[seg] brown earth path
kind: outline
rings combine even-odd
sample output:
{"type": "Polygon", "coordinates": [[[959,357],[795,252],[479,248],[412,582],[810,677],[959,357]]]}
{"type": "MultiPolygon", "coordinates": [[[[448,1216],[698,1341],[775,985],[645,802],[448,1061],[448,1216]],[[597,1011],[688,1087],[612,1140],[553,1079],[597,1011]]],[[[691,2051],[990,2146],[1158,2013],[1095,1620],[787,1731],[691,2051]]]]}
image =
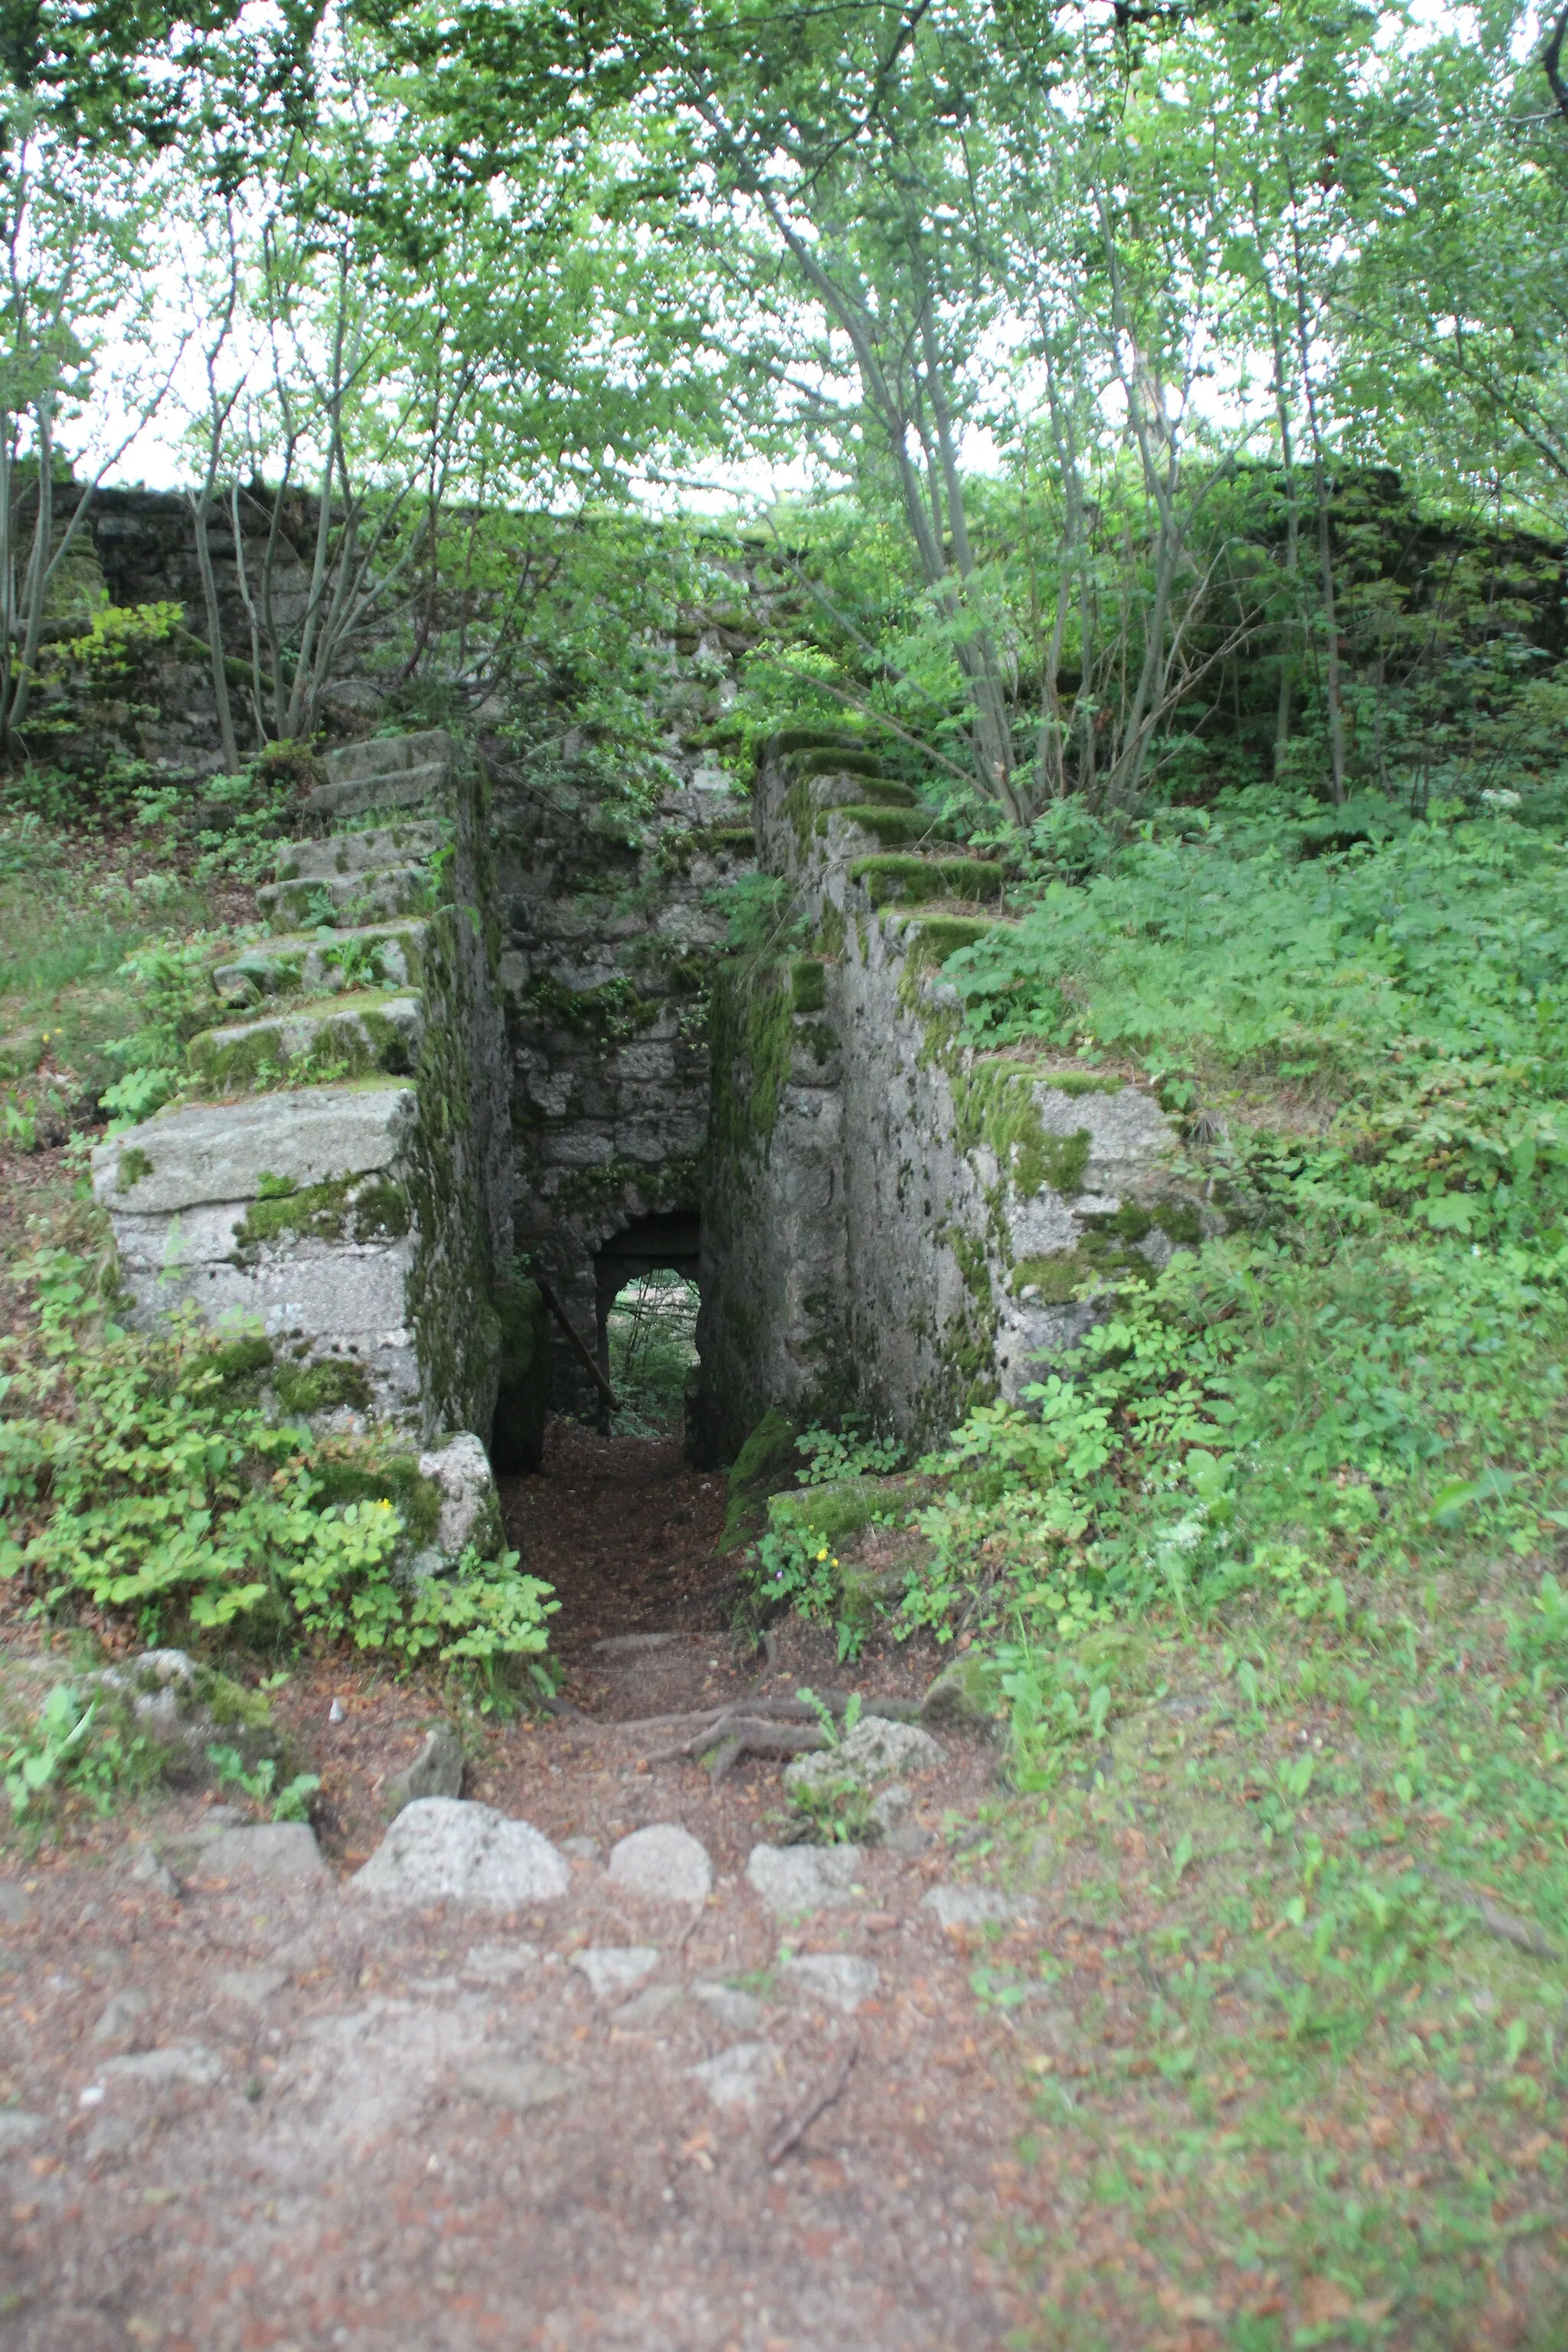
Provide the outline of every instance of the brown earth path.
{"type": "Polygon", "coordinates": [[[177,1889],[135,1871],[151,1848],[212,1819],[205,1801],[174,1800],[74,1836],[0,1883],[0,2345],[7,2352],[470,2352],[470,2347],[620,2347],[634,2352],[973,2352],[1001,2343],[1022,2315],[1007,2295],[1004,2212],[1026,2116],[1009,2020],[978,2011],[969,1983],[979,1930],[943,1927],[925,1898],[966,1878],[963,1836],[994,1778],[984,1744],[948,1738],[946,1764],[918,1783],[913,1852],[868,1853],[845,1901],[794,1921],[776,1918],[745,1880],[747,1855],[781,1818],[777,1764],[744,1765],[716,1790],[692,1763],[647,1763],[624,1723],[754,1686],[791,1693],[804,1682],[904,1694],[930,1676],[932,1658],[889,1649],[841,1668],[824,1639],[792,1626],[766,1663],[731,1641],[724,1568],[712,1558],[723,1482],[689,1470],[673,1446],[555,1426],[545,1473],[508,1490],[509,1523],[563,1601],[554,1633],[574,1715],[482,1729],[464,1790],[574,1845],[569,1894],[523,1912],[374,1906],[345,1882],[379,1837],[378,1784],[416,1748],[428,1696],[343,1661],[300,1670],[279,1702],[322,1788],[322,1877],[205,1876],[198,1853],[181,1864],[177,1889]],[[616,1839],[656,1821],[683,1824],[712,1856],[714,1892],[697,1907],[632,1895],[604,1867],[616,1839]],[[868,1961],[852,2011],[780,1964],[793,1954],[868,1961]],[[583,1953],[651,1952],[636,1984],[610,1991],[583,1953]],[[648,1633],[672,1638],[605,1652],[594,1643],[648,1633]],[[776,2144],[820,2100],[824,2108],[783,2154],[776,2144]]]}

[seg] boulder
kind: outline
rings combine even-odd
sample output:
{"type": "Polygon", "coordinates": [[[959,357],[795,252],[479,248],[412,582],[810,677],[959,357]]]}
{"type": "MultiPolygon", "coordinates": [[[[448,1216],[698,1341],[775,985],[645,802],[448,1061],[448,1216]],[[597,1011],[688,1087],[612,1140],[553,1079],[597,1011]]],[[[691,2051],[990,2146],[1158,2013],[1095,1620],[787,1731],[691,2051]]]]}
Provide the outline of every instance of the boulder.
{"type": "Polygon", "coordinates": [[[418,1905],[454,1900],[505,1911],[556,1899],[569,1891],[571,1868],[556,1848],[537,1829],[481,1804],[435,1796],[414,1801],[398,1814],[374,1854],[348,1883],[361,1894],[386,1900],[418,1905]]]}
{"type": "Polygon", "coordinates": [[[820,2002],[849,2014],[875,1994],[881,1978],[877,1964],[848,1953],[795,1956],[784,1961],[780,1972],[784,1988],[809,2000],[820,2002]]]}
{"type": "Polygon", "coordinates": [[[714,2105],[724,2109],[751,2108],[761,2092],[774,2080],[779,2070],[778,2054],[773,2046],[763,2041],[748,2041],[737,2044],[689,2070],[693,2079],[700,2083],[714,2105]]]}
{"type": "MultiPolygon", "coordinates": [[[[928,1769],[944,1761],[944,1750],[930,1733],[913,1725],[874,1717],[862,1718],[836,1747],[799,1757],[785,1769],[783,1780],[793,1801],[810,1810],[813,1799],[849,1788],[874,1796],[869,1819],[877,1832],[886,1834],[912,1804],[912,1793],[899,1775],[928,1769]]],[[[859,1829],[861,1816],[858,1813],[852,1825],[859,1829]]]]}
{"type": "Polygon", "coordinates": [[[931,1910],[943,1927],[965,1927],[996,1924],[1026,1922],[1035,1916],[1036,1906],[1030,1899],[1010,1896],[995,1890],[971,1886],[936,1885],[922,1898],[922,1907],[931,1910]]]}
{"type": "Polygon", "coordinates": [[[595,1946],[578,1952],[572,1958],[571,1966],[584,1978],[595,2000],[603,2000],[612,1997],[628,1994],[652,1971],[661,1956],[657,1947],[605,1948],[595,1946]]]}
{"type": "Polygon", "coordinates": [[[274,1885],[302,1885],[324,1879],[329,1875],[312,1828],[303,1822],[278,1822],[227,1829],[201,1847],[199,1868],[204,1878],[246,1873],[274,1885]]]}
{"type": "Polygon", "coordinates": [[[676,1824],[659,1822],[622,1839],[612,1851],[608,1866],[609,1878],[626,1891],[658,1900],[695,1903],[703,1901],[712,1888],[712,1865],[706,1849],[694,1836],[676,1824]]]}
{"type": "Polygon", "coordinates": [[[437,1573],[455,1566],[471,1543],[482,1558],[495,1558],[502,1548],[503,1534],[499,1496],[488,1454],[475,1433],[463,1430],[418,1457],[420,1476],[434,1480],[440,1491],[439,1517],[434,1543],[416,1556],[412,1565],[415,1575],[437,1573]]]}
{"type": "Polygon", "coordinates": [[[745,1873],[749,1883],[773,1912],[785,1916],[810,1913],[821,1907],[847,1905],[857,1898],[856,1881],[866,1857],[860,1848],[847,1844],[821,1847],[758,1845],[752,1850],[745,1873]]]}

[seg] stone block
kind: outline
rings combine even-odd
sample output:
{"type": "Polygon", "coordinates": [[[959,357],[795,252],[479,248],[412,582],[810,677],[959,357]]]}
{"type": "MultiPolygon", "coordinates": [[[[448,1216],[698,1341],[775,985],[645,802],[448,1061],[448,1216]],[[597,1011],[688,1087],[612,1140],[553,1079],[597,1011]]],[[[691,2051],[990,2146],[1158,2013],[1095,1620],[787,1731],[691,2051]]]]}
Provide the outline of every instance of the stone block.
{"type": "Polygon", "coordinates": [[[282,881],[262,887],[257,893],[258,904],[268,919],[300,925],[318,920],[334,920],[338,914],[349,909],[357,923],[392,919],[401,915],[424,913],[433,898],[431,873],[424,865],[399,865],[374,871],[363,871],[317,878],[282,881]]]}
{"type": "Polygon", "coordinates": [[[456,755],[454,739],[443,730],[428,730],[391,737],[366,739],[327,752],[323,762],[329,784],[356,783],[434,763],[449,764],[456,755]]]}
{"type": "Polygon", "coordinates": [[[352,1087],[323,1087],[304,1095],[274,1095],[233,1104],[198,1105],[166,1112],[97,1147],[91,1156],[94,1194],[107,1208],[134,1214],[172,1213],[206,1203],[256,1200],[261,1192],[263,1176],[300,1188],[388,1169],[403,1155],[412,1137],[417,1101],[410,1085],[374,1081],[352,1087]]]}
{"type": "Polygon", "coordinates": [[[395,866],[427,862],[440,847],[448,829],[437,821],[410,820],[404,824],[290,843],[279,851],[276,868],[277,882],[344,877],[395,866]]]}

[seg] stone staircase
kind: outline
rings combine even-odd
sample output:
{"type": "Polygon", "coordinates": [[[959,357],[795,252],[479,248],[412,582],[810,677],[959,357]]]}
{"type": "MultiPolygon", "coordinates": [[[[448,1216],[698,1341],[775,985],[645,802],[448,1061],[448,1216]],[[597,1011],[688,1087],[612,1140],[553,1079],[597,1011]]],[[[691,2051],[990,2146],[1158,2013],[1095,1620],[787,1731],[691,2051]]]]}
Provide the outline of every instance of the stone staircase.
{"type": "Polygon", "coordinates": [[[420,1463],[450,1494],[438,1549],[445,1554],[488,1505],[489,1466],[471,1432],[489,1433],[500,1363],[497,1301],[510,1257],[503,1037],[494,989],[496,939],[484,831],[484,787],[443,732],[355,743],[327,757],[328,780],[303,804],[322,829],[279,850],[275,881],[258,894],[272,933],[212,971],[216,1021],[188,1045],[189,1087],[183,1101],[94,1151],[93,1188],[108,1210],[139,1319],[192,1304],[209,1326],[266,1339],[279,1397],[326,1431],[384,1434],[436,1450],[420,1463]],[[479,1497],[465,1516],[459,1488],[479,1497]]]}
{"type": "Polygon", "coordinates": [[[992,859],[959,851],[941,820],[919,806],[910,789],[883,775],[880,760],[858,739],[803,729],[779,732],[764,749],[758,768],[756,818],[760,857],[767,870],[789,874],[805,893],[845,913],[932,904],[973,908],[996,900],[1002,890],[1003,868],[992,859]]]}

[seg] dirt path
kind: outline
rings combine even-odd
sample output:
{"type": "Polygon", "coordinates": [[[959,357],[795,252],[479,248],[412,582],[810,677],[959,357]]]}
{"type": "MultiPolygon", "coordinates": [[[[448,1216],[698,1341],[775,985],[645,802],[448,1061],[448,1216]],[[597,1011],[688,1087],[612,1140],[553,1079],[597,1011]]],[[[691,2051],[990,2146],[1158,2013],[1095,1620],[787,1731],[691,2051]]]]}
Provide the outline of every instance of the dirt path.
{"type": "MultiPolygon", "coordinates": [[[[826,1643],[792,1630],[770,1666],[730,1639],[724,1567],[711,1557],[723,1483],[687,1470],[672,1447],[556,1429],[545,1475],[508,1493],[510,1524],[563,1601],[555,1633],[576,1716],[486,1731],[464,1790],[572,1845],[569,1891],[519,1911],[375,1906],[344,1882],[379,1838],[378,1783],[413,1751],[424,1719],[416,1695],[376,1675],[317,1667],[294,1677],[281,1706],[323,1780],[323,1874],[261,1876],[168,1842],[214,1825],[212,1808],[187,1800],[47,1854],[0,1895],[0,2345],[23,2352],[163,2345],[174,2352],[615,2347],[632,2352],[961,2352],[998,2343],[1008,2326],[1000,2202],[1025,2120],[1008,2021],[980,2022],[968,1984],[979,1928],[944,1925],[928,1897],[964,1880],[952,1832],[983,1802],[994,1769],[984,1746],[950,1738],[945,1763],[919,1780],[904,1853],[871,1852],[824,1908],[779,1916],[746,1879],[749,1853],[777,1832],[778,1766],[744,1765],[716,1790],[693,1764],[647,1762],[645,1734],[616,1727],[743,1690],[847,1681],[826,1643]],[[713,1892],[697,1906],[633,1894],[605,1865],[618,1839],[656,1822],[681,1824],[711,1856],[713,1892]],[[179,1886],[134,1874],[150,1837],[168,1844],[179,1886]]],[[[866,1658],[853,1679],[881,1692],[918,1687],[931,1662],[894,1652],[866,1658]]]]}

